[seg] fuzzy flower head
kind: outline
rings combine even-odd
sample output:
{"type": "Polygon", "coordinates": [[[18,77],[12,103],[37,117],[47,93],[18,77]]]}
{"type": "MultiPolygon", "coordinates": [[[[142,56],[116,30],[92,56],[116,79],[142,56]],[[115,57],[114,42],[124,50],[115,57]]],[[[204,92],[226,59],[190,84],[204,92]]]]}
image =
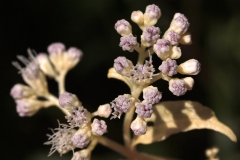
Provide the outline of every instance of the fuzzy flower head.
{"type": "Polygon", "coordinates": [[[86,109],[82,107],[77,106],[73,106],[73,109],[70,111],[71,115],[69,116],[65,116],[65,117],[69,123],[70,126],[73,127],[81,127],[85,125],[89,122],[89,117],[86,109]]]}
{"type": "Polygon", "coordinates": [[[74,146],[78,147],[76,148],[82,148],[80,149],[84,148],[90,143],[91,139],[91,131],[89,127],[85,127],[80,129],[72,136],[71,140],[74,146]]]}
{"type": "Polygon", "coordinates": [[[170,28],[174,30],[176,32],[181,35],[185,33],[188,29],[189,28],[189,24],[188,20],[184,15],[180,13],[176,13],[174,16],[174,17],[170,25],[170,28]]]}
{"type": "Polygon", "coordinates": [[[143,118],[150,118],[153,112],[152,108],[152,104],[151,104],[146,101],[144,101],[140,103],[135,103],[136,109],[135,111],[138,115],[139,116],[143,118]]]}
{"type": "Polygon", "coordinates": [[[101,136],[105,133],[107,132],[107,126],[105,121],[101,120],[99,120],[95,118],[92,123],[91,125],[92,129],[92,132],[97,135],[101,136]]]}
{"type": "Polygon", "coordinates": [[[63,92],[65,93],[60,94],[59,99],[59,105],[65,109],[69,110],[70,112],[73,108],[73,106],[81,106],[81,103],[78,99],[76,95],[68,92],[63,92]]]}
{"type": "Polygon", "coordinates": [[[178,45],[180,37],[180,35],[174,31],[173,30],[169,30],[171,31],[166,32],[164,36],[164,38],[168,40],[169,42],[170,40],[171,45],[178,45]]]}
{"type": "Polygon", "coordinates": [[[49,137],[47,142],[43,143],[46,145],[52,145],[48,156],[50,156],[56,151],[58,151],[60,154],[61,155],[66,153],[71,150],[74,150],[75,146],[73,144],[71,140],[72,137],[76,131],[68,127],[70,126],[63,124],[61,124],[59,122],[59,127],[51,131],[54,133],[51,135],[46,135],[49,137]]]}
{"type": "Polygon", "coordinates": [[[162,96],[163,95],[159,92],[157,87],[149,86],[143,89],[143,97],[146,102],[147,100],[147,103],[154,105],[154,104],[159,103],[160,99],[161,101],[162,96]]]}
{"type": "Polygon", "coordinates": [[[132,35],[128,35],[124,36],[120,38],[120,42],[119,46],[122,47],[123,51],[126,51],[133,52],[134,48],[134,47],[138,45],[137,38],[132,35]]]}
{"type": "Polygon", "coordinates": [[[158,19],[159,19],[161,15],[161,11],[159,7],[157,5],[153,4],[152,5],[148,5],[146,8],[144,15],[144,24],[147,26],[152,26],[156,24],[158,19]]]}
{"type": "Polygon", "coordinates": [[[155,70],[153,65],[152,64],[152,58],[150,54],[150,60],[148,61],[146,60],[144,65],[140,64],[138,64],[131,70],[130,75],[131,81],[132,79],[135,83],[142,84],[149,83],[152,78],[155,75],[153,74],[155,70]]]}
{"type": "Polygon", "coordinates": [[[129,22],[124,19],[120,20],[118,20],[115,24],[115,30],[122,36],[128,35],[132,33],[132,27],[129,22]]]}
{"type": "Polygon", "coordinates": [[[146,28],[143,32],[142,37],[141,35],[142,44],[147,47],[150,47],[151,46],[159,39],[160,35],[160,29],[158,27],[150,26],[146,28]]]}
{"type": "Polygon", "coordinates": [[[185,94],[187,91],[187,87],[184,81],[184,80],[179,79],[175,78],[176,79],[171,79],[169,82],[169,89],[173,94],[177,96],[181,96],[185,94]]]}
{"type": "Polygon", "coordinates": [[[132,107],[133,101],[133,97],[131,95],[125,94],[124,95],[120,95],[111,102],[111,108],[115,109],[114,110],[113,114],[112,112],[113,116],[112,115],[111,120],[112,118],[116,118],[118,117],[119,119],[122,114],[123,113],[127,113],[130,109],[132,107]]]}
{"type": "Polygon", "coordinates": [[[117,73],[118,73],[125,76],[129,76],[130,72],[130,71],[133,67],[133,66],[132,62],[125,57],[122,57],[120,56],[114,60],[114,67],[117,73]]]}
{"type": "Polygon", "coordinates": [[[156,53],[159,58],[163,59],[163,60],[168,58],[169,57],[169,53],[170,51],[171,45],[170,41],[169,41],[165,39],[158,39],[156,43],[153,45],[153,49],[155,53],[156,53]]]}
{"type": "Polygon", "coordinates": [[[173,76],[175,74],[177,74],[177,65],[176,61],[169,58],[165,61],[162,61],[162,63],[159,67],[159,69],[164,75],[173,76]]]}

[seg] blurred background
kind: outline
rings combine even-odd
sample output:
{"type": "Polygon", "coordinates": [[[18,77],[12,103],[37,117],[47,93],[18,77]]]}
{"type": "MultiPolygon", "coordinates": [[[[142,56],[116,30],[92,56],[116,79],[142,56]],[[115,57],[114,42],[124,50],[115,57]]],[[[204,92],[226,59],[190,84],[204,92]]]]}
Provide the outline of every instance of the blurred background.
{"type": "MultiPolygon", "coordinates": [[[[62,113],[53,107],[48,109],[42,110],[32,117],[20,118],[16,112],[15,102],[9,94],[12,86],[16,83],[24,83],[16,68],[12,67],[11,62],[16,60],[16,55],[27,55],[26,49],[30,47],[38,52],[46,52],[47,46],[53,42],[63,42],[67,47],[76,46],[84,52],[84,56],[80,63],[67,75],[66,82],[67,91],[75,93],[89,111],[95,111],[99,105],[110,102],[120,94],[129,93],[129,89],[123,82],[113,79],[106,79],[108,68],[113,67],[113,60],[118,56],[125,56],[136,62],[137,54],[122,51],[118,46],[120,37],[113,28],[117,20],[124,18],[130,22],[131,11],[138,10],[145,11],[146,6],[153,3],[161,7],[162,15],[157,25],[163,33],[168,27],[175,13],[180,12],[186,15],[190,23],[189,30],[192,34],[193,45],[181,47],[183,56],[178,60],[178,64],[192,58],[198,59],[202,65],[202,69],[199,75],[194,76],[196,83],[194,89],[181,97],[175,97],[168,89],[166,81],[159,81],[154,84],[163,94],[163,101],[183,99],[197,101],[214,110],[219,120],[229,126],[235,133],[239,140],[240,130],[240,87],[239,83],[240,73],[240,0],[199,0],[195,1],[189,0],[143,0],[139,1],[129,0],[103,0],[99,1],[93,0],[33,0],[14,1],[10,0],[0,0],[0,34],[1,72],[2,76],[1,85],[1,123],[0,159],[9,160],[53,160],[61,158],[57,152],[50,157],[47,157],[50,147],[42,145],[47,140],[46,133],[50,133],[49,128],[57,128],[57,119],[63,123],[66,122],[62,113]]],[[[152,154],[189,160],[197,160],[206,159],[204,150],[215,145],[220,148],[219,158],[225,160],[235,160],[240,159],[240,142],[235,143],[222,134],[208,130],[196,130],[174,135],[164,141],[147,146],[139,144],[138,149],[152,154]]],[[[122,119],[108,120],[108,132],[106,136],[122,144],[122,119]]],[[[114,160],[124,159],[124,157],[98,144],[92,155],[93,160],[107,159],[114,160]]],[[[55,82],[49,79],[50,91],[57,96],[57,86],[55,82]]],[[[137,25],[131,23],[133,27],[133,34],[139,36],[141,32],[137,25]]],[[[62,160],[71,159],[72,153],[61,156],[62,160]]],[[[156,60],[154,64],[159,66],[160,61],[156,60]]]]}

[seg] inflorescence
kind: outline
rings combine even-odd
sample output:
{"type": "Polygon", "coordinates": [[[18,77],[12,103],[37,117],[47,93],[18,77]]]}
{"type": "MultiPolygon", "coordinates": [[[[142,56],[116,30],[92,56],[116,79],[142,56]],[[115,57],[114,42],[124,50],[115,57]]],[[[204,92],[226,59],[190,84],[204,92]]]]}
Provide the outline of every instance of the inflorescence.
{"type": "Polygon", "coordinates": [[[81,50],[71,46],[67,51],[63,43],[53,43],[47,49],[49,54],[43,53],[35,54],[29,49],[29,59],[22,56],[16,56],[27,67],[23,68],[17,61],[12,64],[19,69],[22,76],[27,85],[19,84],[14,85],[11,91],[11,96],[15,99],[17,106],[17,111],[20,116],[33,116],[39,109],[49,107],[54,105],[59,107],[66,115],[67,124],[61,124],[59,121],[59,127],[53,130],[53,134],[48,136],[48,141],[43,144],[52,145],[49,155],[53,154],[57,150],[61,155],[71,150],[78,148],[83,149],[79,151],[75,151],[72,160],[90,159],[91,151],[94,147],[91,147],[91,141],[96,140],[98,136],[102,136],[107,130],[106,122],[94,117],[108,118],[112,119],[119,118],[124,114],[131,115],[127,113],[134,111],[137,115],[128,127],[131,128],[135,135],[144,135],[147,131],[147,124],[146,119],[152,116],[154,105],[160,102],[162,98],[162,94],[157,87],[152,86],[152,83],[161,79],[168,81],[169,85],[169,89],[175,96],[181,96],[193,88],[194,82],[192,77],[177,78],[177,74],[190,75],[195,75],[199,73],[200,69],[200,64],[196,59],[191,59],[179,65],[176,63],[182,54],[179,44],[191,44],[191,35],[187,32],[189,25],[187,18],[182,13],[176,13],[167,31],[162,36],[160,28],[155,26],[158,20],[161,16],[161,9],[157,6],[153,4],[147,6],[145,12],[137,11],[132,12],[131,20],[138,25],[142,32],[139,39],[133,35],[131,25],[127,20],[123,19],[116,22],[115,29],[121,36],[119,45],[123,51],[138,52],[139,56],[138,62],[134,65],[132,61],[123,56],[117,57],[114,61],[112,73],[109,70],[109,77],[123,80],[130,87],[131,93],[117,96],[112,102],[105,104],[99,106],[97,112],[91,113],[83,107],[76,95],[65,91],[64,84],[64,78],[67,72],[75,66],[81,59],[83,54],[81,50]],[[59,85],[59,97],[58,99],[48,91],[46,76],[47,76],[57,81],[59,85]],[[153,65],[153,53],[162,60],[162,64],[155,68],[153,65]],[[142,92],[143,99],[138,98],[142,92]],[[40,101],[39,97],[46,98],[40,101]],[[115,77],[110,74],[114,73],[115,77]]]}

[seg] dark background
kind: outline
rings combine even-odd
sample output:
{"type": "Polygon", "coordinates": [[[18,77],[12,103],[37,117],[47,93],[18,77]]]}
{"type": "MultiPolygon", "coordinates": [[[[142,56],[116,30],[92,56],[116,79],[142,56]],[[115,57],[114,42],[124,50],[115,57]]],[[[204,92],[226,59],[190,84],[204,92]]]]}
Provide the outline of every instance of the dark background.
{"type": "MultiPolygon", "coordinates": [[[[63,42],[67,47],[74,46],[81,48],[85,54],[82,60],[67,76],[66,83],[67,91],[75,93],[89,111],[95,111],[99,105],[110,102],[120,94],[129,93],[127,86],[120,81],[106,78],[107,71],[113,64],[113,60],[118,56],[125,56],[136,61],[137,54],[122,51],[118,46],[120,37],[114,29],[114,25],[117,20],[124,18],[130,22],[131,11],[138,10],[144,11],[146,6],[154,3],[161,8],[162,16],[157,25],[163,33],[168,27],[175,12],[184,13],[190,22],[190,30],[192,34],[193,44],[189,46],[182,46],[183,55],[178,62],[182,62],[190,58],[196,58],[202,63],[202,69],[200,74],[194,77],[196,84],[194,89],[182,97],[178,98],[172,95],[168,89],[167,82],[161,81],[154,84],[163,94],[163,100],[188,99],[198,101],[214,110],[218,118],[232,129],[239,139],[240,87],[239,83],[240,55],[240,1],[236,0],[157,0],[143,0],[139,1],[129,0],[68,0],[23,0],[19,1],[7,0],[0,0],[0,26],[1,80],[1,124],[0,159],[9,160],[32,160],[59,159],[60,156],[56,153],[48,159],[47,157],[50,147],[42,144],[47,140],[46,133],[50,133],[48,129],[57,127],[57,119],[65,123],[64,115],[55,108],[43,109],[31,118],[20,118],[16,112],[15,104],[9,93],[12,86],[16,83],[24,83],[17,71],[10,63],[16,59],[16,55],[27,55],[26,50],[29,46],[39,52],[45,52],[48,45],[53,42],[63,42]]],[[[173,135],[166,140],[149,146],[139,146],[140,150],[159,155],[192,160],[205,159],[205,149],[217,145],[220,149],[220,159],[235,160],[240,159],[240,143],[234,143],[225,136],[217,132],[206,130],[197,130],[173,135]]],[[[98,144],[94,151],[92,159],[124,159],[122,156],[98,144]]],[[[121,143],[122,139],[121,120],[107,121],[109,130],[110,131],[105,135],[121,143]]],[[[50,89],[56,96],[57,92],[56,82],[49,80],[50,89]]],[[[133,34],[138,36],[142,33],[135,24],[131,23],[133,27],[133,34]]],[[[65,154],[61,159],[70,159],[72,153],[65,154]]]]}

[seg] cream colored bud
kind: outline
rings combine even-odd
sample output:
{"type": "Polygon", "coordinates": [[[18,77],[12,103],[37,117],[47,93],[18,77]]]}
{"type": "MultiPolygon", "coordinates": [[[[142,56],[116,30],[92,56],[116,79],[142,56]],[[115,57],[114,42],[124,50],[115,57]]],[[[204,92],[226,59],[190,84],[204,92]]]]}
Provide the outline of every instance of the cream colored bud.
{"type": "Polygon", "coordinates": [[[191,75],[197,75],[200,71],[200,64],[197,60],[193,59],[191,59],[179,65],[177,71],[182,74],[191,75]]]}
{"type": "Polygon", "coordinates": [[[186,77],[182,79],[184,81],[187,88],[187,90],[192,90],[192,89],[194,85],[194,79],[191,77],[186,77]]]}
{"type": "Polygon", "coordinates": [[[38,62],[40,68],[43,72],[45,74],[49,76],[50,77],[56,77],[57,75],[57,74],[50,63],[50,62],[48,58],[47,54],[41,53],[39,54],[38,54],[36,58],[38,62]]]}
{"type": "Polygon", "coordinates": [[[142,25],[144,21],[144,17],[142,12],[140,11],[133,11],[131,15],[131,20],[134,22],[139,25],[142,25]]]}
{"type": "Polygon", "coordinates": [[[192,44],[191,35],[190,33],[186,33],[188,34],[184,34],[179,40],[179,43],[183,44],[188,45],[192,44]]]}
{"type": "Polygon", "coordinates": [[[147,125],[146,121],[142,118],[138,116],[137,116],[135,120],[131,123],[131,128],[135,135],[142,135],[146,133],[147,129],[147,125]]]}
{"type": "Polygon", "coordinates": [[[84,149],[82,150],[81,150],[77,152],[75,152],[71,160],[90,160],[91,158],[91,151],[88,149],[84,149]]]}
{"type": "Polygon", "coordinates": [[[97,111],[98,115],[98,116],[102,117],[107,118],[109,117],[112,111],[110,104],[103,104],[105,105],[101,105],[99,106],[97,111]]]}
{"type": "Polygon", "coordinates": [[[173,46],[169,56],[171,59],[176,59],[180,58],[182,54],[181,51],[180,47],[174,46],[173,46]]]}

